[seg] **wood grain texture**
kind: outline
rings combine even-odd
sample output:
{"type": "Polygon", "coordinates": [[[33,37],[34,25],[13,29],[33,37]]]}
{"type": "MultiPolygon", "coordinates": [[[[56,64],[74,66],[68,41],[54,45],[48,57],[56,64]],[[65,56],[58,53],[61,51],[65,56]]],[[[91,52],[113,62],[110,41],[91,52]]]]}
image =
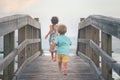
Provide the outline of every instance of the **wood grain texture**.
{"type": "Polygon", "coordinates": [[[63,71],[61,74],[58,69],[58,65],[57,62],[54,62],[52,61],[50,56],[41,56],[39,57],[25,67],[21,75],[19,75],[20,77],[16,80],[100,80],[98,79],[97,78],[97,77],[93,69],[90,65],[90,64],[84,61],[84,60],[77,56],[74,56],[70,57],[70,60],[68,66],[68,75],[66,76],[63,75],[63,71]]]}
{"type": "Polygon", "coordinates": [[[79,29],[85,28],[86,27],[90,25],[96,28],[101,30],[106,33],[116,37],[120,39],[120,26],[119,28],[120,24],[120,19],[118,18],[114,18],[100,15],[91,15],[89,16],[85,19],[79,23],[79,29]]]}

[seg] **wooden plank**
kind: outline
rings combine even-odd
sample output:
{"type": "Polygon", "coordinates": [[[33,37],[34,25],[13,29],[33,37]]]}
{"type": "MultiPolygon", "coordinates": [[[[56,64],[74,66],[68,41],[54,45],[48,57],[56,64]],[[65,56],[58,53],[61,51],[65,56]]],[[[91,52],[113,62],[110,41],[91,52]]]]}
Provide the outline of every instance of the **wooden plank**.
{"type": "Polygon", "coordinates": [[[10,53],[8,53],[10,54],[6,56],[0,63],[0,71],[4,70],[14,59],[17,54],[17,50],[16,49],[10,53]]]}
{"type": "MultiPolygon", "coordinates": [[[[80,51],[85,54],[86,46],[86,44],[80,43],[79,48],[80,46],[80,51]]],[[[80,29],[80,38],[85,38],[85,27],[84,29],[80,29]]]]}
{"type": "Polygon", "coordinates": [[[33,19],[29,16],[27,15],[22,15],[24,16],[20,15],[12,15],[14,16],[9,16],[2,18],[0,18],[0,36],[2,36],[11,32],[15,31],[17,29],[21,28],[26,25],[30,25],[36,28],[40,29],[40,23],[37,21],[33,19]]]}
{"type": "Polygon", "coordinates": [[[80,35],[80,30],[78,28],[78,32],[77,43],[76,55],[78,55],[78,51],[80,51],[80,45],[79,41],[80,35]]]}
{"type": "MultiPolygon", "coordinates": [[[[12,32],[4,36],[4,56],[5,58],[8,54],[9,55],[10,52],[13,51],[14,47],[14,43],[15,45],[14,40],[14,32],[12,32]]],[[[4,68],[3,73],[3,80],[12,80],[14,72],[14,60],[12,61],[6,61],[6,63],[3,64],[9,64],[7,62],[11,62],[8,66],[4,66],[7,68],[4,68]]]]}
{"type": "MultiPolygon", "coordinates": [[[[21,28],[18,30],[18,45],[19,45],[25,40],[26,36],[25,26],[21,28]]],[[[18,56],[18,69],[20,67],[25,60],[25,47],[20,53],[18,56]]]]}
{"type": "Polygon", "coordinates": [[[57,62],[52,62],[50,56],[40,56],[31,63],[26,66],[22,72],[22,73],[19,78],[16,79],[19,80],[100,80],[96,77],[98,76],[95,74],[94,69],[89,65],[90,64],[86,62],[78,56],[74,56],[70,57],[70,60],[68,64],[68,75],[66,76],[63,75],[63,72],[60,73],[58,69],[58,66],[57,62]]]}
{"type": "Polygon", "coordinates": [[[32,43],[36,43],[40,42],[40,39],[29,39],[24,41],[18,46],[18,47],[11,52],[8,54],[10,55],[8,55],[1,61],[0,66],[0,71],[1,71],[7,67],[14,59],[16,56],[16,55],[20,54],[20,53],[26,46],[27,45],[32,43]]]}
{"type": "MultiPolygon", "coordinates": [[[[42,47],[42,41],[40,41],[38,44],[39,50],[40,52],[41,50],[41,56],[43,52],[42,47]]],[[[42,40],[41,31],[41,29],[38,29],[38,38],[40,38],[40,40],[42,40]]]]}
{"type": "Polygon", "coordinates": [[[119,74],[117,75],[120,75],[120,64],[118,63],[116,62],[118,61],[116,61],[108,55],[107,54],[106,52],[105,52],[97,45],[91,40],[87,39],[79,39],[79,42],[90,45],[97,53],[97,54],[101,56],[104,61],[113,69],[114,69],[115,72],[119,74]]]}
{"type": "MultiPolygon", "coordinates": [[[[93,34],[91,26],[89,26],[85,28],[86,30],[85,35],[86,33],[86,38],[84,39],[92,39],[92,32],[93,34]]],[[[92,47],[91,49],[89,45],[86,45],[86,56],[87,56],[92,59],[92,56],[93,52],[92,47]]]]}
{"type": "Polygon", "coordinates": [[[98,69],[98,68],[92,60],[92,59],[80,52],[78,52],[78,55],[81,56],[79,57],[83,59],[91,65],[95,70],[96,75],[98,76],[99,80],[104,80],[104,79],[101,73],[100,69],[98,69]]]}
{"type": "Polygon", "coordinates": [[[26,60],[20,67],[18,70],[14,75],[13,80],[17,80],[20,76],[21,75],[23,70],[24,70],[25,66],[32,62],[32,61],[38,57],[39,57],[40,53],[41,54],[39,50],[38,52],[34,53],[35,54],[27,59],[26,60]]]}
{"type": "Polygon", "coordinates": [[[80,23],[79,29],[82,28],[86,27],[90,25],[96,28],[100,29],[104,32],[108,34],[112,35],[120,39],[120,26],[119,28],[120,24],[120,19],[116,18],[109,17],[98,15],[92,15],[90,16],[84,20],[80,23]]]}
{"type": "MultiPolygon", "coordinates": [[[[112,39],[111,35],[105,34],[107,33],[102,32],[102,38],[101,36],[102,41],[101,39],[102,43],[102,49],[108,54],[106,55],[112,56],[112,39]]],[[[112,77],[112,69],[113,68],[109,67],[109,64],[108,66],[106,62],[103,61],[105,60],[102,60],[102,73],[105,79],[106,80],[113,80],[112,77]]]]}
{"type": "MultiPolygon", "coordinates": [[[[32,39],[33,37],[33,32],[32,28],[33,30],[32,26],[27,26],[29,25],[25,26],[25,32],[26,30],[25,37],[26,35],[25,39],[32,39]]],[[[28,44],[25,48],[25,58],[30,58],[28,57],[32,56],[33,53],[32,48],[32,44],[28,44]]]]}
{"type": "Polygon", "coordinates": [[[79,42],[84,43],[89,45],[95,50],[97,54],[101,56],[104,60],[104,62],[105,60],[107,64],[110,64],[108,65],[112,67],[113,63],[116,63],[116,61],[108,55],[107,54],[107,53],[102,50],[97,44],[96,46],[96,42],[95,44],[92,40],[84,39],[79,39],[79,42]]]}
{"type": "MultiPolygon", "coordinates": [[[[38,35],[40,34],[37,33],[38,29],[37,28],[33,28],[33,38],[39,38],[38,35]]],[[[33,53],[37,52],[39,50],[38,47],[38,43],[32,44],[33,48],[31,49],[33,49],[33,53]]]]}
{"type": "MultiPolygon", "coordinates": [[[[89,26],[86,27],[79,30],[85,29],[85,39],[90,39],[94,41],[98,46],[99,44],[99,30],[89,25],[89,26]]],[[[99,57],[97,53],[96,55],[96,53],[93,49],[88,46],[90,45],[86,45],[86,49],[85,47],[86,50],[85,51],[87,56],[89,57],[95,62],[96,66],[100,67],[99,66],[99,57]]]]}
{"type": "MultiPolygon", "coordinates": [[[[90,31],[91,35],[91,39],[99,46],[99,30],[91,26],[91,33],[90,31]]],[[[96,66],[99,68],[99,55],[95,52],[96,51],[92,49],[92,59],[96,66]]]]}

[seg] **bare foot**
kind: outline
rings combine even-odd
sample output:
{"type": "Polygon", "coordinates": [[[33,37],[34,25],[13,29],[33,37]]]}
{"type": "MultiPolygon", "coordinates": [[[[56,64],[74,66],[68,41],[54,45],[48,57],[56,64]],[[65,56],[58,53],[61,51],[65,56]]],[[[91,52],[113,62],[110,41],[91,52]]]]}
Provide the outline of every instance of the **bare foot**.
{"type": "Polygon", "coordinates": [[[67,76],[67,73],[64,73],[65,76],[67,76]]]}
{"type": "Polygon", "coordinates": [[[66,77],[67,75],[67,71],[65,69],[64,74],[66,77]]]}

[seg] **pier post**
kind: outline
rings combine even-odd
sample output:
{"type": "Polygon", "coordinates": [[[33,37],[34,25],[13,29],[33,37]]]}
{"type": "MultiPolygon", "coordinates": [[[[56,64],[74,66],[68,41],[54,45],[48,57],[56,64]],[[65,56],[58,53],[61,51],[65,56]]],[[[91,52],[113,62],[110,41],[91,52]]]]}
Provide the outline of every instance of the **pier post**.
{"type": "MultiPolygon", "coordinates": [[[[18,32],[18,45],[22,43],[25,39],[25,35],[26,31],[25,33],[25,27],[23,27],[19,29],[18,32]]],[[[18,69],[20,67],[25,60],[25,47],[20,53],[18,56],[18,69]]]]}
{"type": "MultiPolygon", "coordinates": [[[[14,39],[15,41],[14,37],[14,35],[15,37],[14,32],[12,32],[10,33],[5,35],[4,38],[4,57],[6,57],[10,52],[14,50],[14,44],[15,46],[14,41],[15,43],[14,39]]],[[[12,80],[14,73],[14,60],[10,63],[12,64],[9,64],[7,68],[3,70],[3,80],[12,80]]]]}
{"type": "MultiPolygon", "coordinates": [[[[81,52],[85,54],[86,54],[86,50],[85,52],[86,48],[86,44],[82,43],[80,43],[79,46],[81,52]]],[[[80,38],[81,39],[85,39],[85,28],[81,28],[83,29],[80,29],[80,36],[79,34],[80,38]]]]}
{"type": "MultiPolygon", "coordinates": [[[[25,39],[33,39],[33,27],[28,25],[27,25],[25,27],[26,34],[25,32],[25,39]]],[[[33,49],[32,45],[34,44],[28,44],[25,49],[25,54],[26,56],[25,57],[26,59],[32,56],[33,55],[33,51],[32,47],[33,49]]]]}
{"type": "MultiPolygon", "coordinates": [[[[94,42],[99,46],[99,29],[97,29],[93,27],[91,27],[92,29],[91,30],[91,34],[92,36],[91,37],[94,42]]],[[[99,61],[100,63],[99,59],[99,56],[92,48],[92,59],[97,67],[99,67],[99,61]]]]}
{"type": "MultiPolygon", "coordinates": [[[[101,39],[102,43],[102,49],[107,53],[108,53],[109,56],[112,56],[112,36],[103,32],[102,33],[102,38],[101,36],[102,41],[101,39]]],[[[105,79],[106,80],[113,80],[112,77],[112,69],[106,64],[108,63],[105,63],[102,59],[102,72],[103,76],[105,79]]]]}

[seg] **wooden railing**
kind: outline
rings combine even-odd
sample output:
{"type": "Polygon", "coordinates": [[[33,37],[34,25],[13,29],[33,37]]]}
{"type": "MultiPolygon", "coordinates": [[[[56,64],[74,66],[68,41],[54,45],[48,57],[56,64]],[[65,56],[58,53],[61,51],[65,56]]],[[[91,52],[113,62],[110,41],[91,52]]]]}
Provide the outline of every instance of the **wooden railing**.
{"type": "Polygon", "coordinates": [[[99,76],[101,76],[98,78],[104,78],[106,80],[113,80],[112,75],[112,68],[119,76],[120,74],[120,64],[112,58],[112,36],[114,36],[120,39],[120,19],[113,18],[99,15],[92,15],[85,19],[82,18],[80,23],[79,24],[78,36],[78,40],[77,55],[84,55],[82,54],[86,55],[89,60],[93,62],[95,66],[99,76]],[[80,53],[81,51],[83,54],[80,53]]]}
{"type": "Polygon", "coordinates": [[[38,18],[36,18],[34,19],[27,15],[12,15],[14,16],[9,16],[1,18],[0,19],[0,37],[3,36],[4,40],[4,49],[3,54],[4,52],[4,57],[2,61],[0,63],[0,71],[3,71],[3,75],[0,76],[2,79],[3,80],[17,80],[18,77],[25,65],[37,57],[41,54],[42,54],[41,51],[41,31],[40,24],[38,20],[38,18]],[[15,30],[18,30],[18,46],[16,49],[15,46],[15,30]],[[17,64],[18,66],[16,71],[14,67],[16,65],[15,62],[15,58],[18,57],[17,60],[18,64],[17,64]]]}

